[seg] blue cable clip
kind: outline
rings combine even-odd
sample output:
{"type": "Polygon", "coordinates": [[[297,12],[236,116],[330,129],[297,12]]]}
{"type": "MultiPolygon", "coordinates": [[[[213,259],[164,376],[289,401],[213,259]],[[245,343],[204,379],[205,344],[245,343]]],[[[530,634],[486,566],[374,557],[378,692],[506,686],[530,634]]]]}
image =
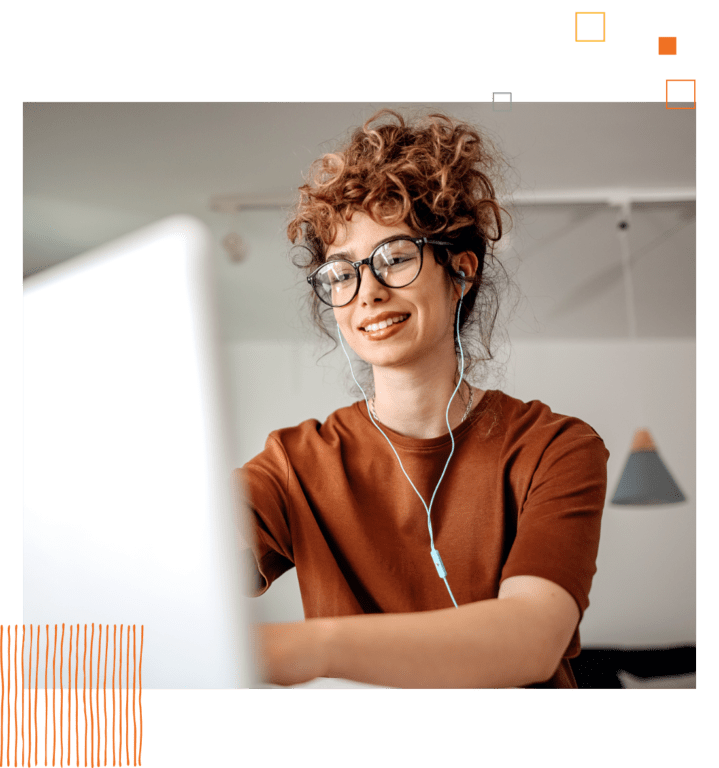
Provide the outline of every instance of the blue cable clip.
{"type": "Polygon", "coordinates": [[[447,573],[439,553],[437,549],[432,549],[431,552],[432,558],[436,567],[439,577],[444,579],[447,575],[447,573]]]}

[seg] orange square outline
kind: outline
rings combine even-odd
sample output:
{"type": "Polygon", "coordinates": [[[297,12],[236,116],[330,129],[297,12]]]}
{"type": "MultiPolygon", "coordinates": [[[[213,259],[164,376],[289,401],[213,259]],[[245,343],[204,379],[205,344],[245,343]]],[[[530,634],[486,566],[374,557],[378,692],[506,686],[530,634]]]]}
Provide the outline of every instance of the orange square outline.
{"type": "MultiPolygon", "coordinates": [[[[658,55],[676,55],[677,43],[677,36],[670,37],[666,37],[658,36],[658,49],[659,47],[658,55]],[[670,53],[668,52],[664,52],[661,50],[662,46],[662,41],[669,41],[673,41],[673,46],[674,50],[670,53]]],[[[669,43],[665,43],[665,45],[671,45],[671,42],[669,43]]]]}
{"type": "MultiPolygon", "coordinates": [[[[657,49],[659,48],[659,41],[663,38],[670,40],[674,40],[674,46],[675,50],[678,50],[677,39],[677,35],[657,35],[658,40],[657,41],[657,49]]],[[[661,53],[657,50],[657,56],[676,56],[676,53],[661,53]]]]}
{"type": "Polygon", "coordinates": [[[696,79],[666,79],[666,99],[665,104],[667,109],[673,109],[671,110],[681,109],[679,110],[688,109],[696,109],[696,79]],[[671,82],[694,82],[694,102],[692,107],[668,107],[668,83],[671,82]]]}
{"type": "Polygon", "coordinates": [[[606,12],[575,12],[575,42],[606,42],[606,12]],[[580,40],[577,38],[578,32],[578,16],[580,13],[585,14],[601,14],[603,17],[603,36],[602,40],[580,40]]]}

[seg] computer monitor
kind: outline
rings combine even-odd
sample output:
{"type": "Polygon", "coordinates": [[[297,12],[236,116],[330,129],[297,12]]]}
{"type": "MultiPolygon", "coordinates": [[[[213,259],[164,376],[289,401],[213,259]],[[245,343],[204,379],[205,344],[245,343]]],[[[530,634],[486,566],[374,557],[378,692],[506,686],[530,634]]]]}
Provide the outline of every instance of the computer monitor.
{"type": "Polygon", "coordinates": [[[24,282],[24,530],[23,599],[25,624],[133,625],[144,628],[142,683],[145,688],[217,688],[254,687],[257,682],[249,638],[252,617],[239,558],[230,477],[231,442],[225,427],[229,422],[213,295],[214,283],[209,232],[199,220],[177,215],[27,278],[24,282]]]}

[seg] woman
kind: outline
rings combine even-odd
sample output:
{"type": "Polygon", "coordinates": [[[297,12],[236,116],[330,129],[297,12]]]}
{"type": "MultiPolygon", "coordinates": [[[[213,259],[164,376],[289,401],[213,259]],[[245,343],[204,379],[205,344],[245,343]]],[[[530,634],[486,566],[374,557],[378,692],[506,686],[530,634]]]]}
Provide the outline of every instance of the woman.
{"type": "Polygon", "coordinates": [[[596,432],[581,420],[556,414],[539,401],[524,403],[497,390],[483,391],[465,381],[468,337],[474,321],[488,356],[493,322],[492,246],[502,237],[501,212],[489,174],[496,162],[476,129],[438,114],[412,124],[384,109],[356,131],[345,147],[320,159],[303,188],[287,235],[309,251],[308,282],[312,285],[316,319],[370,366],[373,394],[331,414],[323,424],[313,419],[269,435],[265,450],[234,474],[252,512],[252,530],[246,533],[257,569],[259,595],[287,569],[296,566],[307,621],[258,627],[258,644],[266,680],[285,686],[327,676],[392,687],[577,687],[568,659],[580,653],[578,625],[586,606],[595,566],[606,485],[607,450],[596,432]]]}

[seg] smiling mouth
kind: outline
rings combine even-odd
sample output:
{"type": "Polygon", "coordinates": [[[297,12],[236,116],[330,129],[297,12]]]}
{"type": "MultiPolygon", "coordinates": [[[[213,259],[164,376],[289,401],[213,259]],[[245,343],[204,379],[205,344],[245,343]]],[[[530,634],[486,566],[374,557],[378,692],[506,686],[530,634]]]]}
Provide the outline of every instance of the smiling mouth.
{"type": "Polygon", "coordinates": [[[387,321],[383,321],[380,323],[370,325],[365,328],[360,328],[360,330],[366,333],[374,333],[394,326],[406,322],[411,315],[407,314],[395,318],[391,318],[387,321]]]}

